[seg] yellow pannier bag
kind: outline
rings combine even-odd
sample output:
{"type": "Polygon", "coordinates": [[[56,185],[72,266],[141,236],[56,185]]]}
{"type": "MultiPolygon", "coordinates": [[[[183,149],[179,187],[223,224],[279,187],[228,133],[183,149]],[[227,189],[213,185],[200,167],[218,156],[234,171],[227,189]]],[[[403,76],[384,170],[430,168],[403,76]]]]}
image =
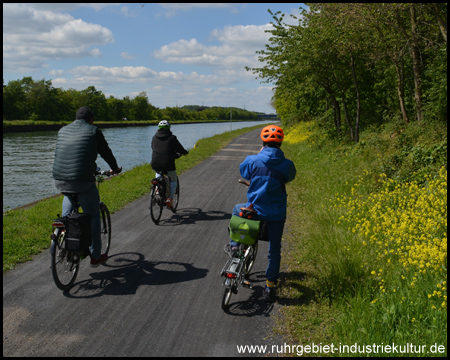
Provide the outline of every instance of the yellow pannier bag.
{"type": "Polygon", "coordinates": [[[233,215],[230,221],[229,227],[230,231],[230,237],[233,241],[250,245],[254,244],[257,239],[259,232],[260,225],[260,221],[254,220],[245,219],[238,216],[233,215]]]}

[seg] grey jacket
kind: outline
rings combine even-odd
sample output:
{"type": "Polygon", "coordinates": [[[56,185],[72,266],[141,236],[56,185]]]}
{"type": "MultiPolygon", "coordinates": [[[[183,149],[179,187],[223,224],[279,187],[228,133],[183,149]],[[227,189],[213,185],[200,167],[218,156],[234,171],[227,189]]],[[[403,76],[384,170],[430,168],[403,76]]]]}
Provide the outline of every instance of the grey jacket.
{"type": "Polygon", "coordinates": [[[95,182],[94,172],[97,166],[95,162],[99,153],[113,170],[118,169],[117,162],[102,133],[96,126],[91,125],[82,119],[77,119],[72,123],[59,129],[52,172],[54,180],[65,181],[70,181],[95,182]]]}

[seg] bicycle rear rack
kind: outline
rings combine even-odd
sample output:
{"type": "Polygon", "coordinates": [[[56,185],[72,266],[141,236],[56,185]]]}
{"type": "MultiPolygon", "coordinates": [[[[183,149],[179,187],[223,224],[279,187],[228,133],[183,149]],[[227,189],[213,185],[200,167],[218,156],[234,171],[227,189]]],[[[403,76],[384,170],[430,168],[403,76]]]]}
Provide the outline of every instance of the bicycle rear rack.
{"type": "Polygon", "coordinates": [[[235,257],[228,260],[223,268],[221,272],[221,275],[226,277],[227,278],[232,279],[236,279],[243,269],[243,264],[244,266],[243,260],[242,262],[240,258],[235,257]]]}

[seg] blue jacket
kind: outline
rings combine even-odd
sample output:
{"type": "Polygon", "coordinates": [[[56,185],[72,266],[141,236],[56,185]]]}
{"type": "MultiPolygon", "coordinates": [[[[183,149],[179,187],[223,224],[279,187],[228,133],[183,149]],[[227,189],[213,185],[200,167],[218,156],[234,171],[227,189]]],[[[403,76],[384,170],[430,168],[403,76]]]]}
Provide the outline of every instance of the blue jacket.
{"type": "Polygon", "coordinates": [[[285,184],[293,180],[296,174],[296,169],[294,163],[290,160],[286,159],[282,150],[277,148],[265,147],[256,155],[248,156],[240,165],[240,173],[242,177],[250,181],[250,185],[247,194],[248,201],[246,206],[252,204],[262,220],[282,220],[286,218],[287,198],[285,184]]]}

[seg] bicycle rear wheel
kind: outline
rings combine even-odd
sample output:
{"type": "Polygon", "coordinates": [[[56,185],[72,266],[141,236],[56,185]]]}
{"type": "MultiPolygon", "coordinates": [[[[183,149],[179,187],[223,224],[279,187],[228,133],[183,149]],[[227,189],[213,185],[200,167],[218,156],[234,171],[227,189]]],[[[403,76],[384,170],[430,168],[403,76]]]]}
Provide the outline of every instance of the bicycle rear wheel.
{"type": "Polygon", "coordinates": [[[69,290],[73,285],[76,279],[78,273],[80,262],[79,256],[75,252],[66,250],[65,231],[53,241],[51,255],[51,263],[52,275],[55,283],[58,288],[64,291],[69,290]]]}
{"type": "Polygon", "coordinates": [[[101,225],[101,241],[102,245],[101,250],[102,254],[104,253],[108,254],[110,249],[111,241],[111,220],[109,211],[107,207],[104,203],[100,203],[101,225]]]}
{"type": "Polygon", "coordinates": [[[158,224],[159,220],[160,220],[163,208],[163,200],[158,190],[158,186],[152,186],[150,204],[150,211],[151,217],[154,223],[158,224]]]}
{"type": "Polygon", "coordinates": [[[177,184],[173,199],[173,211],[177,211],[176,210],[178,206],[180,193],[180,184],[178,176],[177,177],[177,184]]]}

